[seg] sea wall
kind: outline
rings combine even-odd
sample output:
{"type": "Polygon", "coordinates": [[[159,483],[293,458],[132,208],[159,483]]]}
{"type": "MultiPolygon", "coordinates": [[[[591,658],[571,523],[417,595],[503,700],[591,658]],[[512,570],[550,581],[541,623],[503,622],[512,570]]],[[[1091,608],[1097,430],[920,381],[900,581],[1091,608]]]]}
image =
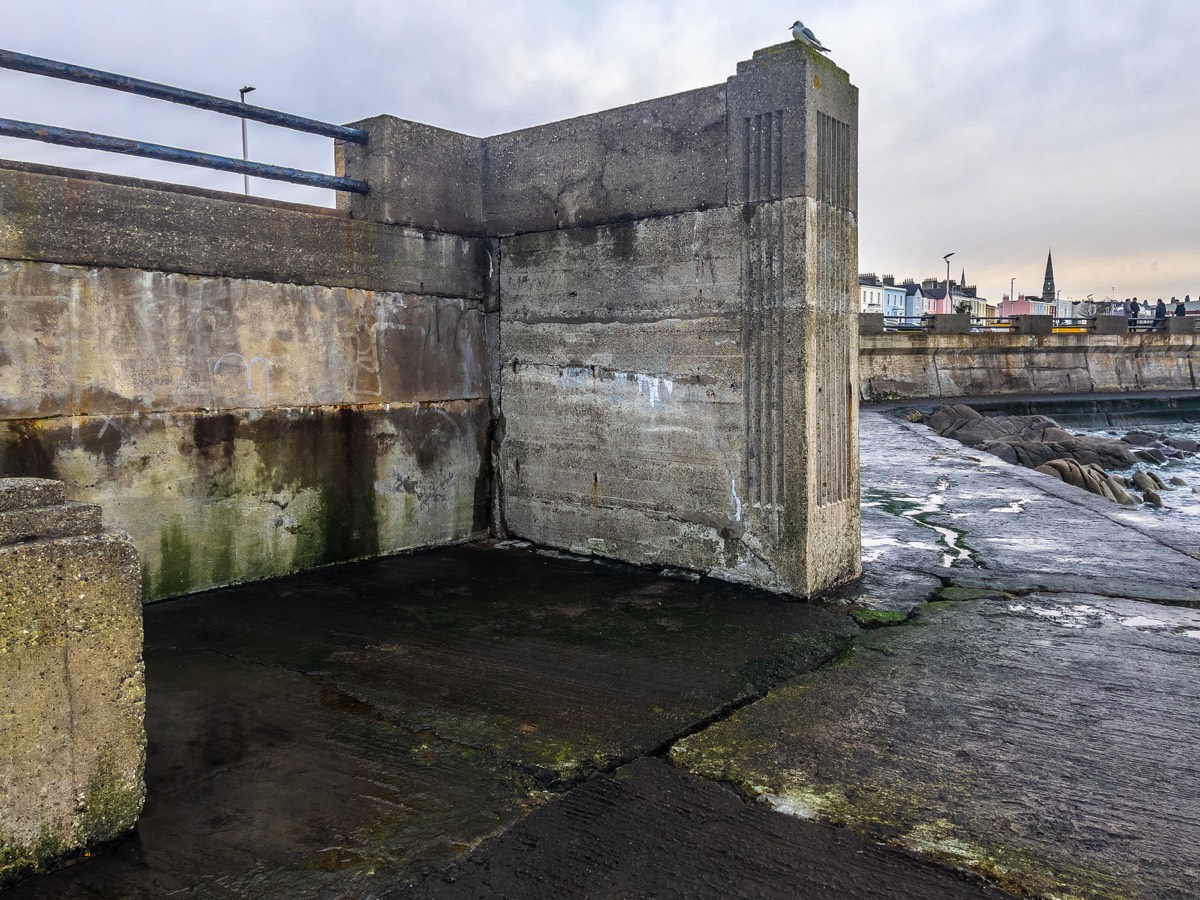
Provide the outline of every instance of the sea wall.
{"type": "Polygon", "coordinates": [[[112,523],[130,532],[143,563],[145,597],[157,598],[354,558],[475,537],[488,529],[491,380],[497,297],[489,271],[495,241],[357,220],[329,211],[23,166],[0,171],[0,474],[62,479],[72,499],[101,503],[112,523]]]}
{"type": "Polygon", "coordinates": [[[1074,333],[1031,335],[994,333],[938,334],[919,332],[890,332],[861,335],[859,356],[860,394],[864,401],[992,395],[1188,390],[1196,388],[1200,365],[1200,345],[1195,334],[1142,333],[1109,335],[1074,333]]]}

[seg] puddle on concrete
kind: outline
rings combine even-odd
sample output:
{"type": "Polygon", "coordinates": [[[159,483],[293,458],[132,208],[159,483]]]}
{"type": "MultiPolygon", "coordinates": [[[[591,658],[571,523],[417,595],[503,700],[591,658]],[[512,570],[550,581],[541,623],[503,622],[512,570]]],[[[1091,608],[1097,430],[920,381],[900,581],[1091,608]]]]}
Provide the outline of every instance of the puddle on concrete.
{"type": "MultiPolygon", "coordinates": [[[[939,539],[936,546],[942,551],[941,566],[946,568],[965,564],[978,567],[969,548],[962,542],[965,532],[929,521],[928,517],[939,512],[944,514],[945,494],[949,487],[949,480],[943,477],[939,479],[933,492],[925,496],[892,496],[876,490],[867,490],[862,506],[880,508],[890,513],[907,519],[937,534],[939,539]]],[[[873,545],[880,549],[872,551],[875,555],[868,559],[864,551],[864,561],[871,561],[881,555],[885,540],[893,540],[893,545],[920,546],[910,543],[905,543],[892,539],[881,539],[873,545]]]]}
{"type": "Polygon", "coordinates": [[[1019,614],[1030,614],[1069,629],[1079,629],[1114,624],[1145,631],[1174,634],[1200,640],[1200,630],[1172,624],[1162,620],[1143,615],[1132,616],[1115,614],[1088,604],[1075,604],[1071,606],[1041,606],[1029,603],[1016,602],[1008,604],[1007,609],[1011,612],[1019,614]]]}

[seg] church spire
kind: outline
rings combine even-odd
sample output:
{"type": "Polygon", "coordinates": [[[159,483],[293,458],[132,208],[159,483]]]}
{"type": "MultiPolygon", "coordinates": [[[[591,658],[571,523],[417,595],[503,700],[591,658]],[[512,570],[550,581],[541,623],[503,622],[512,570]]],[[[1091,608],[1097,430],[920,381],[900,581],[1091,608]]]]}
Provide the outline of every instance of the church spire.
{"type": "Polygon", "coordinates": [[[1051,255],[1050,251],[1048,250],[1046,269],[1042,296],[1042,300],[1048,302],[1052,302],[1056,299],[1056,294],[1051,255]]]}

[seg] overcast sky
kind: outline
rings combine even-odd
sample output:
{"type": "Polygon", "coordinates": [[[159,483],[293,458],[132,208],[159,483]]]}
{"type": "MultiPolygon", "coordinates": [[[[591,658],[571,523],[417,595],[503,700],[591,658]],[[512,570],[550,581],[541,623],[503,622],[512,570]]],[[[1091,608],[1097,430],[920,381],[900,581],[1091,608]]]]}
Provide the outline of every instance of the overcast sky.
{"type": "MultiPolygon", "coordinates": [[[[1193,0],[876,0],[652,2],[648,0],[341,0],[40,0],[8,9],[0,45],[10,49],[237,99],[238,87],[253,84],[252,103],[341,123],[384,112],[475,135],[490,135],[724,81],[753,50],[789,39],[789,24],[799,16],[815,31],[860,90],[860,270],[916,278],[945,276],[942,255],[953,250],[952,268],[997,301],[1015,275],[1018,291],[1040,292],[1047,249],[1053,248],[1057,284],[1065,297],[1200,295],[1200,4],[1193,0]]],[[[0,69],[0,115],[240,157],[240,128],[237,119],[108,91],[0,69]]],[[[119,173],[241,191],[241,176],[0,138],[0,156],[119,173]]],[[[250,123],[250,157],[259,161],[331,172],[331,141],[250,123]]],[[[255,193],[331,205],[331,193],[255,180],[255,193]]]]}

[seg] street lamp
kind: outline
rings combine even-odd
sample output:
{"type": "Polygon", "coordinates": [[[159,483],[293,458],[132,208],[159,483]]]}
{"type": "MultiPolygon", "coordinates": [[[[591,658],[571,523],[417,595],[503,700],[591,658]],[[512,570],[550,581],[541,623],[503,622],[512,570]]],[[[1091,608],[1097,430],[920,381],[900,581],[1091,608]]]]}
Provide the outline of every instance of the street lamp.
{"type": "Polygon", "coordinates": [[[1015,308],[1015,296],[1014,292],[1015,288],[1015,276],[1010,279],[1010,286],[1008,310],[1011,315],[1011,310],[1015,308]]]}
{"type": "Polygon", "coordinates": [[[946,263],[946,298],[947,312],[952,313],[954,312],[951,302],[950,283],[950,265],[949,260],[955,253],[951,252],[942,257],[946,263]]]}
{"type": "MultiPolygon", "coordinates": [[[[247,128],[246,117],[241,117],[241,124],[243,151],[243,160],[248,162],[248,151],[247,128]]],[[[241,103],[246,104],[245,95],[255,90],[254,86],[243,86],[239,91],[241,103]]],[[[244,173],[244,190],[247,197],[250,193],[249,186],[249,176],[244,173]]]]}

